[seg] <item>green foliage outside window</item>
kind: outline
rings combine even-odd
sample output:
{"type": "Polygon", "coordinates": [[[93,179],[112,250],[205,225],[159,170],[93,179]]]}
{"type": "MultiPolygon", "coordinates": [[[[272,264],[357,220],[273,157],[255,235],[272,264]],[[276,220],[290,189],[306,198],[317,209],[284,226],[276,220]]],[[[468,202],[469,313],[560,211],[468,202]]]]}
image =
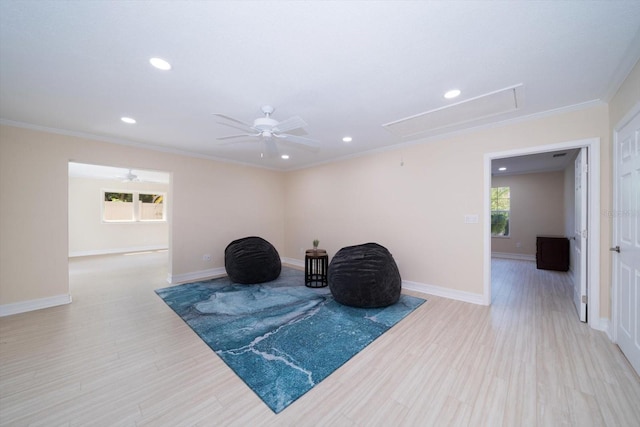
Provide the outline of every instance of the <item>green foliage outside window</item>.
{"type": "Polygon", "coordinates": [[[150,221],[166,221],[165,213],[164,200],[165,196],[163,194],[143,193],[137,191],[129,192],[112,192],[104,191],[103,201],[102,218],[104,222],[127,222],[150,221]]]}
{"type": "Polygon", "coordinates": [[[154,194],[146,194],[140,193],[139,196],[139,200],[144,203],[154,203],[159,204],[163,202],[163,197],[162,195],[154,194]]]}
{"type": "Polygon", "coordinates": [[[491,230],[492,236],[509,236],[510,199],[510,187],[493,187],[491,190],[491,230]]]}
{"type": "Polygon", "coordinates": [[[125,202],[129,202],[129,203],[133,202],[133,194],[131,193],[123,193],[109,192],[105,192],[104,195],[104,201],[125,202]]]}

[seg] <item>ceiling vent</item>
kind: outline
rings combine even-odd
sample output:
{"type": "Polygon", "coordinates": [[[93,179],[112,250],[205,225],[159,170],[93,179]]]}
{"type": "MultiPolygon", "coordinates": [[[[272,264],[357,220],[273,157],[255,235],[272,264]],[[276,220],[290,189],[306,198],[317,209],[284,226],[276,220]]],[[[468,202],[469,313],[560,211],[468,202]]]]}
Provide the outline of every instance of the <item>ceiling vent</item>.
{"type": "Polygon", "coordinates": [[[517,110],[519,106],[518,101],[519,92],[523,84],[519,84],[457,103],[381,125],[402,138],[414,137],[432,131],[463,124],[488,117],[517,110]]]}

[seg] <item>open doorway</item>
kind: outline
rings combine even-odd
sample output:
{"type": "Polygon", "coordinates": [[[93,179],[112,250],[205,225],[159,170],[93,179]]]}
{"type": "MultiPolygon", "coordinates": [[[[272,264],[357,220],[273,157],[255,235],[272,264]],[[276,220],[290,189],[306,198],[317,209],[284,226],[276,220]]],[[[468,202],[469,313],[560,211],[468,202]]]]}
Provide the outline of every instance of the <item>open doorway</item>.
{"type": "Polygon", "coordinates": [[[113,167],[69,162],[69,257],[168,249],[169,235],[169,224],[167,218],[167,202],[169,198],[169,184],[170,174],[165,172],[113,167]]]}
{"type": "Polygon", "coordinates": [[[68,182],[68,226],[69,242],[68,253],[70,262],[85,257],[140,253],[152,251],[167,252],[169,248],[170,225],[167,213],[167,205],[171,202],[170,185],[170,173],[162,171],[154,171],[125,167],[118,167],[70,162],[68,182]]]}
{"type": "MultiPolygon", "coordinates": [[[[565,154],[563,170],[573,166],[573,159],[582,148],[588,149],[590,156],[590,165],[587,188],[588,192],[587,203],[587,226],[590,238],[585,249],[585,279],[590,285],[587,291],[589,304],[586,308],[591,326],[600,330],[598,322],[599,316],[599,264],[598,260],[599,236],[599,181],[600,145],[599,138],[485,154],[485,214],[484,303],[490,306],[492,293],[491,268],[492,253],[523,260],[536,261],[535,234],[555,234],[573,237],[573,214],[570,219],[562,210],[557,212],[543,201],[535,201],[527,207],[534,216],[536,209],[547,207],[550,214],[557,218],[543,226],[530,227],[521,225],[514,227],[513,220],[507,223],[506,237],[504,227],[496,227],[494,214],[494,235],[497,228],[501,228],[502,237],[493,237],[491,219],[491,186],[501,187],[504,192],[510,180],[496,178],[496,173],[498,168],[510,164],[512,168],[511,172],[519,178],[511,180],[517,185],[524,188],[528,185],[535,187],[535,179],[541,179],[537,186],[555,186],[555,203],[564,206],[566,199],[573,199],[573,194],[566,194],[573,191],[573,182],[568,183],[562,172],[558,172],[556,176],[534,175],[542,170],[542,166],[524,168],[523,164],[528,162],[533,164],[554,154],[565,154]],[[527,172],[533,174],[528,177],[523,176],[527,172]],[[556,183],[545,182],[551,180],[556,183]]],[[[541,214],[541,220],[545,222],[548,218],[541,214]]],[[[564,160],[560,159],[556,162],[561,165],[564,160]]],[[[570,245],[574,246],[572,239],[570,245]]]]}

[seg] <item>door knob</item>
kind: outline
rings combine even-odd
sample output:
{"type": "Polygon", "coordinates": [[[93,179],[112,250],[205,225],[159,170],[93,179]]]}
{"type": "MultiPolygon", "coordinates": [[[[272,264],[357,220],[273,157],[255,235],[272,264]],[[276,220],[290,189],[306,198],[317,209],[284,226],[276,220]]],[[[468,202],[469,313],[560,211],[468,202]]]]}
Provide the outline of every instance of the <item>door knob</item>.
{"type": "Polygon", "coordinates": [[[620,246],[617,246],[609,249],[610,251],[614,251],[618,253],[620,253],[620,246]]]}

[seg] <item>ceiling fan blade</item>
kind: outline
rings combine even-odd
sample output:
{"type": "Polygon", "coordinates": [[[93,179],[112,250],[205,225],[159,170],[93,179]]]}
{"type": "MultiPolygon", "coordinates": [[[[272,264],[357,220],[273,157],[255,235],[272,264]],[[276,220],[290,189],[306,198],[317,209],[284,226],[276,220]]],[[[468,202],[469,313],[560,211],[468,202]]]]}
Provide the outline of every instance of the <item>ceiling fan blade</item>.
{"type": "Polygon", "coordinates": [[[221,137],[215,138],[218,140],[225,140],[243,137],[257,137],[261,135],[262,134],[258,133],[256,134],[240,134],[232,135],[221,137]]]}
{"type": "Polygon", "coordinates": [[[252,143],[256,143],[258,141],[254,139],[241,139],[239,140],[232,140],[217,142],[214,144],[217,146],[228,146],[242,144],[252,143]]]}
{"type": "Polygon", "coordinates": [[[242,125],[249,129],[253,128],[252,127],[252,125],[246,123],[241,121],[225,115],[220,113],[211,113],[214,115],[225,119],[242,125]]]}
{"type": "Polygon", "coordinates": [[[283,142],[288,142],[290,143],[299,144],[312,149],[319,149],[319,141],[308,138],[295,135],[287,134],[275,134],[276,137],[283,140],[283,142]]]}
{"type": "Polygon", "coordinates": [[[229,127],[246,132],[257,130],[255,128],[251,127],[247,128],[249,127],[238,126],[230,123],[226,123],[221,121],[216,122],[216,123],[229,127]]]}
{"type": "Polygon", "coordinates": [[[307,123],[303,119],[298,116],[294,116],[278,123],[273,129],[274,132],[285,132],[306,127],[307,123]]]}

